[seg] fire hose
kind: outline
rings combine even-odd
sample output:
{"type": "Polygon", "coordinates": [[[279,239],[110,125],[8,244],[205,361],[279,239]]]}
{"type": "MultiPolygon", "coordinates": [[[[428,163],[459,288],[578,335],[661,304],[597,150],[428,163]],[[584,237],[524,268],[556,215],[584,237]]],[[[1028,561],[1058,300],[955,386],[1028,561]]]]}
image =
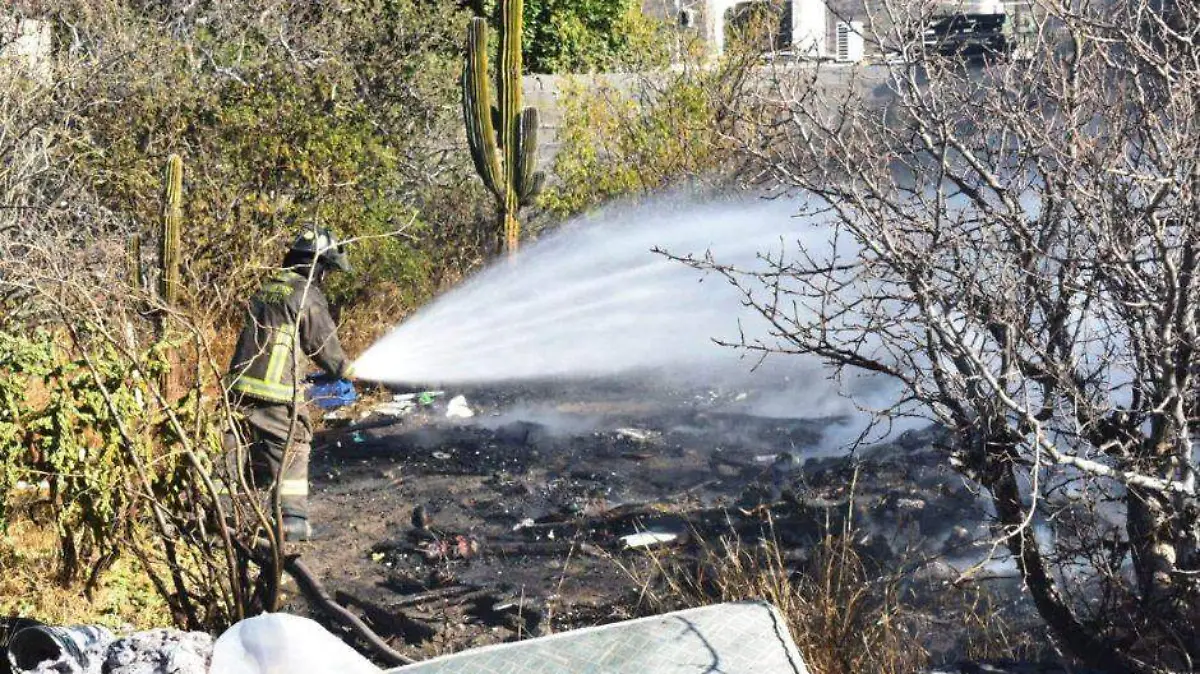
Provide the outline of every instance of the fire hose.
{"type": "Polygon", "coordinates": [[[394,666],[411,664],[415,661],[393,649],[356,615],[336,602],[320,582],[296,555],[288,558],[284,565],[285,571],[295,579],[305,595],[334,619],[354,633],[367,643],[378,656],[389,664],[394,666]]]}

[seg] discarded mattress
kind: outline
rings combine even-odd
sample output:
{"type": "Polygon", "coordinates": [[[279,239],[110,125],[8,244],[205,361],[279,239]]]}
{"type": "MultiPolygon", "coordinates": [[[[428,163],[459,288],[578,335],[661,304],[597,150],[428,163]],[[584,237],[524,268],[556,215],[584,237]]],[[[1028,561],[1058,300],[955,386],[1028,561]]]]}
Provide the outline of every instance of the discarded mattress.
{"type": "Polygon", "coordinates": [[[602,626],[575,630],[535,639],[474,649],[390,670],[389,674],[531,674],[546,672],[569,672],[573,674],[697,674],[708,672],[727,674],[808,674],[782,617],[774,607],[764,602],[741,602],[710,606],[602,626]]]}

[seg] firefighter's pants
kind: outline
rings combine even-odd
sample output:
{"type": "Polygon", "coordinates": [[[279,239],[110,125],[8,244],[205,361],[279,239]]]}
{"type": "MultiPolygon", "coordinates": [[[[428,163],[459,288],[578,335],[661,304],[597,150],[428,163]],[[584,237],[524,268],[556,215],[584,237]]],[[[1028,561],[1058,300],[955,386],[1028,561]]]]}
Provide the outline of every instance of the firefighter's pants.
{"type": "MultiPolygon", "coordinates": [[[[277,474],[280,480],[281,509],[285,518],[308,519],[308,468],[311,438],[311,421],[301,408],[298,412],[292,405],[261,403],[244,399],[237,407],[236,430],[231,429],[224,437],[224,479],[245,480],[251,491],[262,492],[272,489],[277,474]],[[289,434],[295,419],[294,430],[289,434]]],[[[242,493],[245,489],[239,484],[234,484],[229,493],[242,493]]]]}

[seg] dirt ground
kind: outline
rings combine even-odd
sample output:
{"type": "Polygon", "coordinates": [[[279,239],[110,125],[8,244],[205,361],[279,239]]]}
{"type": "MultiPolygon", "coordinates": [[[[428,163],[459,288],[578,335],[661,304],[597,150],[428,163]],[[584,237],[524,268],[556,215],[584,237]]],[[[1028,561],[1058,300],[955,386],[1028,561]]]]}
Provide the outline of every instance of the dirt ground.
{"type": "MultiPolygon", "coordinates": [[[[795,558],[803,558],[834,519],[852,511],[861,525],[859,545],[881,560],[949,559],[986,533],[985,514],[977,511],[977,500],[937,455],[934,431],[909,432],[849,458],[812,456],[833,419],[792,419],[755,416],[746,410],[764,391],[686,387],[671,389],[647,383],[590,382],[577,385],[478,388],[453,391],[401,417],[352,411],[354,423],[331,421],[313,445],[311,511],[319,537],[296,550],[339,602],[355,611],[396,649],[417,659],[466,648],[629,617],[643,610],[636,591],[648,558],[644,550],[628,549],[627,536],[651,531],[683,554],[700,539],[736,532],[743,537],[772,536],[795,558]],[[469,419],[446,419],[446,400],[463,393],[476,415],[469,419]]],[[[292,596],[284,609],[303,614],[311,611],[302,596],[292,596]]]]}

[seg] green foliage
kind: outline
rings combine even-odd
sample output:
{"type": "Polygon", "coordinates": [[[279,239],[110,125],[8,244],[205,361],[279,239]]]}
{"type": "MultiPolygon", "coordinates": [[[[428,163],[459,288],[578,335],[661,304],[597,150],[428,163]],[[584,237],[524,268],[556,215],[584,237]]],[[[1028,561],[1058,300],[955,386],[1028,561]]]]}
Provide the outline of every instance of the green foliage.
{"type": "MultiPolygon", "coordinates": [[[[156,383],[170,368],[167,358],[179,346],[162,342],[137,353],[128,353],[109,342],[98,326],[78,326],[57,334],[42,329],[25,336],[0,331],[0,407],[0,534],[7,534],[19,509],[46,485],[42,522],[52,526],[58,537],[58,573],[64,586],[85,578],[88,593],[121,555],[132,554],[145,577],[182,626],[194,629],[227,624],[231,609],[222,603],[224,569],[213,563],[213,542],[196,533],[211,501],[197,468],[211,463],[210,454],[220,449],[218,418],[199,394],[199,385],[181,399],[165,402],[156,383]]],[[[146,583],[135,583],[143,594],[146,583]]],[[[114,577],[105,582],[111,591],[114,577]]]]}
{"type": "Polygon", "coordinates": [[[718,77],[721,70],[664,75],[666,81],[633,92],[589,79],[579,79],[563,89],[562,102],[563,121],[558,136],[560,147],[553,166],[559,182],[543,194],[539,204],[561,217],[589,209],[615,197],[650,193],[661,189],[702,179],[719,169],[731,154],[723,112],[729,104],[728,93],[722,90],[718,77]]]}
{"type": "MultiPolygon", "coordinates": [[[[349,4],[342,13],[294,7],[291,16],[267,15],[282,26],[305,25],[305,32],[286,44],[256,24],[255,3],[249,3],[244,17],[224,15],[201,24],[198,16],[183,41],[145,12],[128,9],[118,19],[140,41],[121,77],[98,85],[86,124],[90,145],[84,151],[84,169],[96,177],[96,188],[109,207],[146,224],[162,218],[157,175],[166,155],[175,152],[188,159],[189,175],[182,249],[186,286],[215,290],[195,299],[216,313],[231,310],[254,288],[265,269],[277,263],[297,221],[313,216],[345,237],[393,231],[408,223],[416,207],[429,223],[439,220],[442,202],[461,198],[467,166],[444,146],[454,133],[460,37],[466,13],[413,0],[379,0],[349,4]]],[[[423,279],[409,274],[437,266],[438,249],[400,244],[389,248],[426,259],[404,261],[395,268],[363,269],[360,279],[388,276],[403,286],[423,287],[423,279]]],[[[397,254],[360,256],[368,262],[398,263],[397,254]]],[[[363,284],[342,290],[346,297],[366,291],[363,284]]],[[[97,40],[109,28],[97,25],[97,40]]]]}
{"type": "MultiPolygon", "coordinates": [[[[0,529],[7,526],[17,482],[48,483],[57,527],[64,544],[64,575],[72,578],[84,562],[116,549],[135,520],[131,488],[141,480],[138,470],[153,464],[152,488],[164,488],[178,476],[170,447],[177,441],[162,422],[150,415],[150,389],[145,377],[160,374],[166,367],[161,348],[150,349],[135,361],[127,360],[110,347],[98,347],[91,353],[73,359],[60,351],[52,334],[41,330],[29,336],[0,333],[0,369],[7,375],[0,379],[0,495],[0,529]],[[165,448],[156,449],[152,440],[157,436],[165,448]]],[[[186,400],[175,412],[185,418],[195,418],[186,400]]]]}
{"type": "MultiPolygon", "coordinates": [[[[524,30],[526,70],[532,73],[572,73],[645,69],[666,66],[670,61],[668,27],[642,13],[639,0],[526,0],[524,11],[524,30]]],[[[490,13],[496,2],[492,0],[484,4],[490,13]]]]}
{"type": "Polygon", "coordinates": [[[364,238],[363,244],[349,247],[349,255],[355,272],[351,274],[336,274],[331,277],[326,288],[326,295],[334,305],[354,306],[366,300],[381,289],[395,283],[400,293],[398,300],[406,306],[415,306],[436,289],[424,282],[435,275],[434,264],[429,254],[417,243],[432,232],[435,226],[417,219],[414,213],[412,223],[405,231],[406,236],[389,236],[394,226],[392,219],[368,218],[358,226],[357,235],[364,238]]]}
{"type": "Polygon", "coordinates": [[[739,49],[755,53],[762,53],[789,48],[784,35],[791,35],[791,14],[783,0],[769,0],[765,2],[745,3],[734,8],[726,18],[727,49],[739,49]]]}

